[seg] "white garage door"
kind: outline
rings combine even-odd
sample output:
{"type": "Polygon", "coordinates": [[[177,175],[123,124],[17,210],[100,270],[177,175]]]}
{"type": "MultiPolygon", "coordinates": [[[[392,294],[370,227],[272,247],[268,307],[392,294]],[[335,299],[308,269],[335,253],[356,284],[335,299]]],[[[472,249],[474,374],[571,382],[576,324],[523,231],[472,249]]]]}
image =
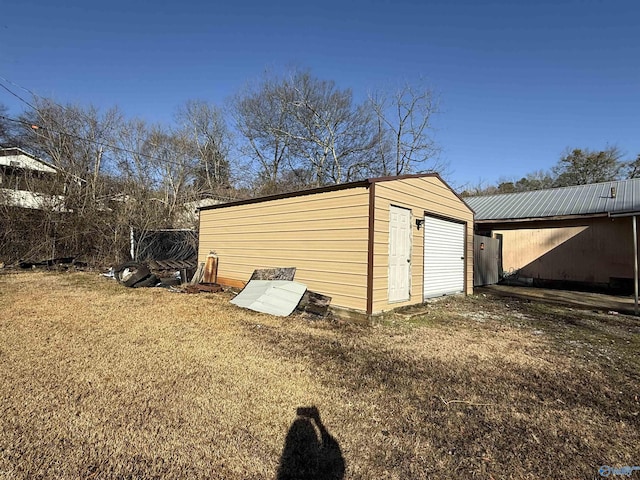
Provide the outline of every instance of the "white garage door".
{"type": "Polygon", "coordinates": [[[465,225],[433,217],[425,216],[424,229],[424,299],[449,294],[464,292],[465,240],[465,225]]]}

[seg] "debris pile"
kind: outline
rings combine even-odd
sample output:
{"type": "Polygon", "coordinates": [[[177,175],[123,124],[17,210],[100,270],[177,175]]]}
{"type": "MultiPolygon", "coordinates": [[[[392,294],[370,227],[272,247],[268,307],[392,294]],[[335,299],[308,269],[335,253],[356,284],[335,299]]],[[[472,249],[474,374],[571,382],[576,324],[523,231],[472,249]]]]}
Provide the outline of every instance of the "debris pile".
{"type": "Polygon", "coordinates": [[[32,269],[41,268],[48,269],[67,270],[72,268],[81,269],[88,267],[87,262],[82,261],[77,257],[59,257],[36,261],[30,260],[22,260],[18,262],[18,267],[22,269],[32,269]]]}
{"type": "Polygon", "coordinates": [[[151,271],[147,264],[134,261],[126,262],[114,268],[114,276],[117,281],[126,287],[135,288],[156,286],[159,282],[159,278],[154,274],[151,271]]]}
{"type": "MultiPolygon", "coordinates": [[[[319,318],[328,316],[331,297],[308,290],[305,284],[294,281],[296,267],[255,269],[247,283],[239,282],[241,290],[231,301],[234,305],[259,312],[280,316],[287,316],[297,311],[311,318],[319,318]]],[[[189,261],[172,260],[140,262],[134,261],[126,262],[113,269],[113,277],[124,286],[134,288],[157,286],[184,285],[179,291],[195,294],[204,292],[216,293],[224,290],[218,282],[218,257],[215,252],[210,252],[205,261],[199,264],[193,275],[189,275],[195,265],[189,261]],[[174,272],[173,276],[163,275],[159,272],[174,272]]]]}

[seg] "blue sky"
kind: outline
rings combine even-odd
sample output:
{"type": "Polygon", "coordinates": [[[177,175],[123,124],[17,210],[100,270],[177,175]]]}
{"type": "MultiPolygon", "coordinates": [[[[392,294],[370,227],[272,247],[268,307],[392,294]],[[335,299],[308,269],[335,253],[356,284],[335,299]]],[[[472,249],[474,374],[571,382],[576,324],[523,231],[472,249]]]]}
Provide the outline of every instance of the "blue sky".
{"type": "MultiPolygon", "coordinates": [[[[567,147],[600,149],[615,144],[631,159],[640,153],[640,3],[634,0],[478,1],[289,1],[162,2],[116,0],[107,2],[0,0],[0,76],[63,103],[72,102],[109,107],[117,104],[127,115],[154,121],[169,123],[176,108],[189,99],[202,99],[220,104],[266,70],[281,72],[290,66],[309,68],[319,78],[335,80],[341,88],[351,88],[359,99],[373,89],[421,78],[440,95],[442,113],[435,119],[435,140],[443,147],[442,158],[450,162],[451,172],[447,179],[456,187],[495,182],[499,177],[518,178],[529,172],[551,167],[567,147]]],[[[0,101],[16,114],[22,107],[16,99],[0,89],[0,101]]]]}

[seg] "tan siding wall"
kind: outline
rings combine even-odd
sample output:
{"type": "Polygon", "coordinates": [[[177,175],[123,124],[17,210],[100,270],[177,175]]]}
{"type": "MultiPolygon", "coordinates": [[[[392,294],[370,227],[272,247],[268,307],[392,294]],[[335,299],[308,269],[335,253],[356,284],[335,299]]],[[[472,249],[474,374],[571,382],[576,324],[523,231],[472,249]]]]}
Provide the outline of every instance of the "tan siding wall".
{"type": "Polygon", "coordinates": [[[255,268],[297,267],[296,280],[307,285],[309,289],[332,297],[332,305],[364,311],[366,306],[368,224],[368,189],[364,187],[347,189],[203,211],[200,215],[199,261],[203,262],[210,251],[215,251],[219,257],[219,276],[246,282],[255,268]]]}
{"type": "Polygon", "coordinates": [[[405,305],[415,304],[423,302],[423,253],[424,243],[423,230],[418,231],[415,225],[415,218],[422,218],[426,212],[453,219],[466,222],[467,241],[466,248],[466,293],[471,294],[473,290],[473,214],[465,204],[443,183],[437,177],[425,177],[394,180],[376,183],[375,190],[375,201],[373,307],[374,313],[405,305]],[[389,208],[390,204],[410,209],[412,214],[412,234],[411,297],[408,302],[388,304],[388,274],[389,208]]]}
{"type": "Polygon", "coordinates": [[[520,276],[546,280],[574,281],[592,283],[608,283],[610,277],[633,278],[633,248],[631,218],[596,218],[558,222],[531,222],[512,225],[495,226],[492,230],[494,234],[501,234],[503,239],[503,269],[507,274],[519,271],[520,276]]]}

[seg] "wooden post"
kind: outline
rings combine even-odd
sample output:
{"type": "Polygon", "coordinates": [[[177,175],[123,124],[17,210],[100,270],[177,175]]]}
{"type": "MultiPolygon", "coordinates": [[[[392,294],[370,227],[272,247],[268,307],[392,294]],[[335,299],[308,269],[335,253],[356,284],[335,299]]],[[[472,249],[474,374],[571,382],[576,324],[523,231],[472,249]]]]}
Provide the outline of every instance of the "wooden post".
{"type": "Polygon", "coordinates": [[[634,313],[637,317],[638,313],[638,294],[639,296],[638,287],[638,253],[637,230],[637,223],[635,214],[632,218],[633,232],[634,261],[634,313]]]}
{"type": "Polygon", "coordinates": [[[217,275],[218,257],[212,252],[207,256],[205,266],[203,279],[203,283],[217,283],[217,275]]]}

